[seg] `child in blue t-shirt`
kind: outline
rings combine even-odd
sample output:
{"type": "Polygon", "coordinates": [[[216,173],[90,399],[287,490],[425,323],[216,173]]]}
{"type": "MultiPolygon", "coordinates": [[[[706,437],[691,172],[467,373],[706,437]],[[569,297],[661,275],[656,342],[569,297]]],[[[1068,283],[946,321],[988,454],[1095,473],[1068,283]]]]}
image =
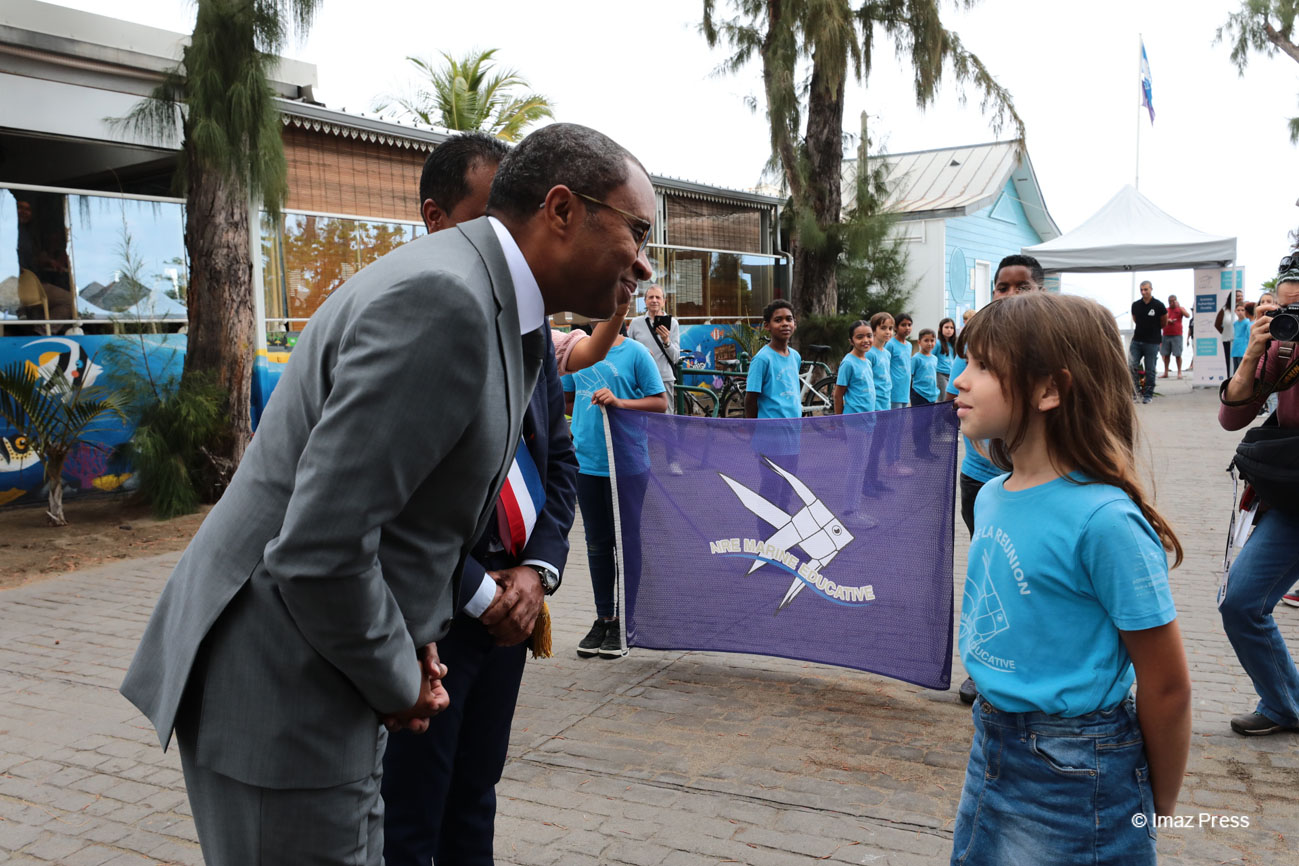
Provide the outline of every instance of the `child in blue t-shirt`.
{"type": "MultiPolygon", "coordinates": [[[[665,413],[668,407],[662,378],[649,351],[637,342],[618,335],[604,360],[562,378],[568,409],[572,416],[571,431],[579,468],[576,493],[585,531],[588,561],[594,593],[597,617],[590,631],[578,645],[577,654],[584,659],[598,655],[616,658],[625,655],[614,597],[615,518],[602,407],[665,413]]],[[[618,474],[619,496],[643,496],[647,478],[644,469],[626,474],[620,465],[618,474]]],[[[640,541],[633,531],[623,533],[624,566],[629,574],[639,572],[640,541]]]]}
{"type": "Polygon", "coordinates": [[[870,321],[872,332],[872,346],[867,356],[872,365],[874,375],[875,397],[875,410],[879,411],[891,409],[892,378],[891,373],[891,358],[887,346],[892,340],[894,325],[893,317],[884,311],[873,315],[870,321]]]}
{"type": "Polygon", "coordinates": [[[1146,497],[1133,461],[1135,418],[1120,338],[1108,310],[1081,297],[1036,292],[1001,299],[979,312],[961,335],[968,365],[953,382],[962,432],[972,439],[991,441],[993,454],[1007,453],[1015,468],[985,485],[978,495],[961,614],[959,650],[980,694],[973,708],[975,735],[954,829],[953,863],[1155,863],[1154,815],[1172,815],[1184,774],[1190,739],[1190,680],[1169,586],[1166,549],[1183,558],[1178,538],[1146,497]],[[1129,695],[1135,677],[1141,700],[1129,695]],[[1143,742],[1143,731],[1159,733],[1143,742]]]}
{"type": "Polygon", "coordinates": [[[938,402],[939,392],[937,381],[937,357],[933,353],[936,339],[934,330],[925,328],[920,331],[918,337],[919,351],[911,357],[911,384],[910,397],[912,406],[926,405],[938,402]]]}
{"type": "Polygon", "coordinates": [[[1233,324],[1233,336],[1231,352],[1232,369],[1230,374],[1234,374],[1242,359],[1249,340],[1253,314],[1253,304],[1237,304],[1235,309],[1236,315],[1236,320],[1233,324]]]}
{"type": "Polygon", "coordinates": [[[834,390],[835,414],[853,414],[875,411],[874,365],[867,357],[873,337],[869,322],[859,320],[850,325],[850,339],[853,349],[840,362],[834,390]]]}
{"type": "Polygon", "coordinates": [[[937,365],[936,376],[940,400],[945,398],[946,389],[950,378],[952,361],[956,358],[955,344],[956,340],[956,328],[953,318],[945,318],[940,321],[937,331],[937,342],[934,352],[937,358],[937,365]]]}
{"type": "Polygon", "coordinates": [[[746,385],[745,418],[802,418],[800,373],[801,355],[788,345],[796,327],[792,306],[787,300],[777,299],[768,304],[763,310],[764,326],[770,337],[770,342],[759,350],[750,363],[746,385]]]}
{"type": "Polygon", "coordinates": [[[891,361],[891,408],[901,408],[908,405],[911,387],[911,367],[912,347],[908,339],[914,322],[909,314],[903,313],[895,318],[894,338],[888,342],[887,347],[891,361]]]}

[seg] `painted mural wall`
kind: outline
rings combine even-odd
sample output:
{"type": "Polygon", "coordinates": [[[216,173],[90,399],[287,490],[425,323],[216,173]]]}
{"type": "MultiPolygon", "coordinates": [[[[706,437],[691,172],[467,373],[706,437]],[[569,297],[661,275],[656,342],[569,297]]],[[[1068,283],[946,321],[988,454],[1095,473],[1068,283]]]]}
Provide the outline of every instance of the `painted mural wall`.
{"type": "MultiPolygon", "coordinates": [[[[59,370],[70,380],[82,380],[84,388],[100,387],[111,391],[123,387],[128,371],[147,375],[164,384],[178,380],[183,364],[186,337],[178,335],[126,335],[0,337],[0,368],[16,364],[48,383],[59,370]]],[[[70,456],[64,466],[65,502],[86,495],[132,489],[134,485],[130,468],[121,453],[121,446],[129,440],[135,427],[134,419],[124,423],[114,420],[89,435],[70,456]]],[[[38,503],[45,498],[44,465],[29,442],[17,431],[0,420],[0,505],[38,503]]]]}

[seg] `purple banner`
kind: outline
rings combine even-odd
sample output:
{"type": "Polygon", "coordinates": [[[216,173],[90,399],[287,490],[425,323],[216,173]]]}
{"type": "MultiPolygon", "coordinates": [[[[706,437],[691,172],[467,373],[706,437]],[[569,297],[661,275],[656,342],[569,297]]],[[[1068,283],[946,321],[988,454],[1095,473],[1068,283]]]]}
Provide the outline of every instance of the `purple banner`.
{"type": "Polygon", "coordinates": [[[609,414],[618,495],[628,644],[637,647],[754,653],[830,664],[868,671],[938,690],[950,687],[953,627],[953,532],[958,428],[952,403],[872,413],[787,420],[708,419],[611,410],[609,414]]]}

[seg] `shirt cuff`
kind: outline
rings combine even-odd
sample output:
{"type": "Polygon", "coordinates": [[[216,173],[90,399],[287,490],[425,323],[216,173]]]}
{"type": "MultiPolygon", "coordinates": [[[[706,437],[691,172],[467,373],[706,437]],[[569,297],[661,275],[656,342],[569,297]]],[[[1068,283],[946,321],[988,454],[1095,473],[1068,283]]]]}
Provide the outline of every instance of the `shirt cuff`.
{"type": "Polygon", "coordinates": [[[474,618],[480,618],[490,605],[496,594],[497,584],[486,572],[483,577],[482,582],[472,598],[465,604],[464,612],[474,618]]]}

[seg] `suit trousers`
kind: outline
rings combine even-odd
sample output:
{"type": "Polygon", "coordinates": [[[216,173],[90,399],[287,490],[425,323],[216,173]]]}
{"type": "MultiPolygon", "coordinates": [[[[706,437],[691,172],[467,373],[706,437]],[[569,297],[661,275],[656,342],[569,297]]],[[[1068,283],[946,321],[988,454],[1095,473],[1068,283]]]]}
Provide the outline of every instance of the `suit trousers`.
{"type": "Polygon", "coordinates": [[[175,730],[189,801],[206,866],[383,866],[383,805],[379,792],[385,734],[381,729],[373,772],[368,777],[343,785],[320,789],[274,789],[248,785],[199,765],[194,750],[196,728],[183,711],[175,730]]]}
{"type": "Polygon", "coordinates": [[[425,734],[402,731],[390,734],[381,789],[384,797],[384,859],[387,866],[492,866],[496,802],[495,787],[502,775],[528,644],[500,648],[480,622],[463,614],[456,617],[447,636],[437,642],[439,657],[449,670],[443,683],[451,699],[450,708],[432,719],[425,734]]]}

